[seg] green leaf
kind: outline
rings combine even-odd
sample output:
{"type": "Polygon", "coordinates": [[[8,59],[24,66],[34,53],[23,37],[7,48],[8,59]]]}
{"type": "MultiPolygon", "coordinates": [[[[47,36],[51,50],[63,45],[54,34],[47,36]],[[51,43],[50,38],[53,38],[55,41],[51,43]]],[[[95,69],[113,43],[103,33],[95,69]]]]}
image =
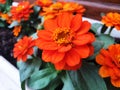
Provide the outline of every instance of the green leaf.
{"type": "Polygon", "coordinates": [[[93,23],[91,29],[94,33],[98,34],[97,30],[103,25],[100,23],[93,23]]]}
{"type": "Polygon", "coordinates": [[[81,78],[83,78],[86,83],[86,87],[88,87],[88,90],[107,90],[107,89],[106,85],[104,81],[98,74],[98,67],[92,64],[84,63],[80,69],[80,72],[82,76],[81,78]]]}
{"type": "MultiPolygon", "coordinates": [[[[63,88],[61,89],[64,90],[77,90],[77,87],[74,86],[72,81],[71,80],[70,76],[67,71],[65,73],[61,78],[64,84],[63,88]]],[[[78,88],[78,90],[79,90],[79,89],[78,88]]]]}
{"type": "Polygon", "coordinates": [[[5,27],[5,23],[6,24],[4,21],[0,20],[0,27],[5,27]]]}
{"type": "Polygon", "coordinates": [[[0,11],[3,12],[4,12],[5,6],[4,4],[0,4],[0,11]]]}
{"type": "Polygon", "coordinates": [[[104,42],[96,39],[96,40],[97,41],[93,42],[94,50],[94,54],[86,59],[87,60],[91,60],[95,59],[96,55],[99,53],[100,49],[102,49],[104,45],[104,42]]]}
{"type": "Polygon", "coordinates": [[[86,85],[84,84],[86,84],[80,73],[77,72],[79,71],[66,71],[65,75],[64,73],[63,76],[61,78],[64,84],[63,88],[61,89],[64,90],[89,90],[87,86],[86,88],[86,85]]]}
{"type": "Polygon", "coordinates": [[[115,42],[114,38],[108,35],[102,34],[98,36],[97,39],[98,40],[105,42],[104,43],[104,48],[108,48],[108,46],[115,43],[115,42]]]}
{"type": "Polygon", "coordinates": [[[103,79],[99,76],[97,70],[98,72],[98,67],[96,67],[96,66],[92,64],[84,63],[82,67],[81,66],[80,70],[74,71],[66,71],[66,73],[61,77],[64,84],[63,88],[61,89],[64,90],[107,90],[106,85],[103,79]]]}
{"type": "Polygon", "coordinates": [[[33,6],[34,14],[39,14],[39,12],[41,8],[38,6],[34,6],[34,8],[33,6]]]}
{"type": "Polygon", "coordinates": [[[37,30],[43,30],[44,28],[44,26],[40,24],[37,26],[37,30]]]}
{"type": "Polygon", "coordinates": [[[103,49],[104,44],[105,43],[99,40],[95,40],[97,41],[93,42],[94,49],[94,53],[95,53],[99,52],[102,47],[103,49]]]}
{"type": "Polygon", "coordinates": [[[35,33],[30,36],[34,39],[38,38],[37,33],[35,33]]]}
{"type": "Polygon", "coordinates": [[[58,90],[55,88],[63,88],[61,87],[62,81],[60,80],[61,79],[57,77],[53,80],[52,80],[46,88],[40,90],[58,90]]]}
{"type": "Polygon", "coordinates": [[[50,82],[57,77],[57,72],[56,71],[51,69],[52,68],[45,68],[47,69],[43,69],[39,71],[34,73],[34,74],[31,75],[30,79],[28,79],[28,86],[33,89],[42,89],[46,87],[47,87],[47,84],[48,86],[50,82]]]}
{"type": "Polygon", "coordinates": [[[32,74],[37,71],[38,71],[41,65],[41,60],[38,58],[33,58],[35,59],[30,59],[25,62],[20,61],[18,62],[17,63],[18,69],[19,67],[20,77],[20,81],[22,82],[30,77],[31,75],[32,74]]]}
{"type": "Polygon", "coordinates": [[[24,90],[25,90],[25,82],[24,80],[21,84],[21,89],[24,90]]]}
{"type": "Polygon", "coordinates": [[[71,80],[73,83],[74,87],[76,87],[76,89],[74,90],[89,90],[88,87],[87,85],[86,87],[86,83],[85,80],[81,77],[83,77],[79,71],[79,70],[75,71],[70,71],[69,73],[71,80]]]}
{"type": "Polygon", "coordinates": [[[12,4],[13,0],[7,0],[5,4],[5,8],[4,12],[9,12],[10,10],[10,8],[12,4]]]}
{"type": "Polygon", "coordinates": [[[16,26],[20,24],[16,21],[14,21],[7,27],[12,28],[16,26]]]}

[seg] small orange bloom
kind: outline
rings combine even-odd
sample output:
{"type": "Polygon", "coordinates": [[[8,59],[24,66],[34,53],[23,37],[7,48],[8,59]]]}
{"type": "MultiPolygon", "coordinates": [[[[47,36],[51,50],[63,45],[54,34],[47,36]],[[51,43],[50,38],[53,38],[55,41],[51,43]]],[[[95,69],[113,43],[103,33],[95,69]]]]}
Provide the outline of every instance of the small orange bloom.
{"type": "Polygon", "coordinates": [[[10,24],[12,22],[11,17],[9,14],[4,13],[0,13],[0,17],[5,20],[8,21],[6,22],[10,24]]]}
{"type": "Polygon", "coordinates": [[[36,5],[39,5],[41,7],[47,7],[53,3],[52,0],[37,0],[36,3],[36,5]]]}
{"type": "Polygon", "coordinates": [[[53,19],[49,19],[45,20],[44,25],[44,30],[42,30],[38,31],[38,39],[36,40],[36,44],[38,47],[39,48],[43,50],[42,55],[42,59],[46,62],[50,62],[54,64],[56,69],[59,70],[75,70],[80,68],[81,64],[83,58],[86,58],[92,54],[94,49],[93,50],[93,46],[91,44],[95,39],[94,35],[93,34],[89,32],[91,24],[87,21],[82,21],[82,16],[79,14],[74,15],[71,13],[62,13],[53,19]]]}
{"type": "Polygon", "coordinates": [[[15,45],[13,51],[14,58],[17,58],[18,62],[21,58],[23,60],[21,61],[26,61],[27,59],[27,55],[32,55],[33,53],[33,48],[35,44],[34,39],[33,41],[31,37],[24,36],[22,40],[21,38],[15,45]]]}
{"type": "Polygon", "coordinates": [[[43,7],[43,11],[39,14],[46,17],[45,18],[45,19],[52,18],[59,14],[60,13],[64,12],[68,12],[71,13],[69,12],[74,13],[78,13],[82,14],[85,10],[85,8],[81,5],[77,3],[69,2],[57,2],[53,4],[48,7],[43,7]]]}
{"type": "Polygon", "coordinates": [[[30,16],[30,12],[31,14],[33,12],[32,8],[32,4],[31,6],[30,3],[26,1],[22,2],[21,2],[17,5],[19,6],[13,6],[11,7],[11,11],[10,11],[12,15],[12,19],[15,20],[19,21],[24,20],[28,20],[30,16]]]}
{"type": "Polygon", "coordinates": [[[120,30],[120,14],[118,13],[113,13],[111,12],[109,13],[105,16],[102,17],[102,22],[107,26],[115,27],[117,30],[120,30]]]}
{"type": "Polygon", "coordinates": [[[18,34],[19,34],[21,30],[21,26],[15,26],[13,30],[13,32],[14,36],[18,36],[18,34]]]}
{"type": "Polygon", "coordinates": [[[99,73],[101,77],[105,78],[106,77],[110,77],[111,79],[111,83],[116,87],[120,87],[120,44],[116,44],[114,45],[110,45],[107,50],[103,49],[99,52],[101,53],[97,55],[96,58],[96,62],[101,65],[102,65],[100,68],[99,73]]]}
{"type": "Polygon", "coordinates": [[[5,4],[6,2],[6,0],[0,0],[0,4],[5,4]]]}

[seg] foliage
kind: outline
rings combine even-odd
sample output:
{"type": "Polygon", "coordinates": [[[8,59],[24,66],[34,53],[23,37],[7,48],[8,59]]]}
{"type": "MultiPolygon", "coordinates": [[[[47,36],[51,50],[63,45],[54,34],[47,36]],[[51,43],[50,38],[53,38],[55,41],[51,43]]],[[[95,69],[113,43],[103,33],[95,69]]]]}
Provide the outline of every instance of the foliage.
{"type": "MultiPolygon", "coordinates": [[[[77,3],[71,2],[61,2],[49,0],[36,0],[33,5],[27,1],[20,2],[15,6],[12,5],[13,1],[11,0],[6,0],[5,4],[0,4],[0,28],[5,28],[10,29],[18,40],[18,42],[14,45],[13,54],[16,59],[17,57],[17,64],[20,74],[21,90],[25,90],[25,83],[30,88],[34,90],[91,90],[107,90],[109,85],[106,86],[105,80],[101,76],[99,71],[100,65],[96,61],[96,56],[101,55],[101,50],[105,49],[107,50],[110,45],[119,44],[114,37],[111,36],[111,32],[115,26],[116,27],[119,28],[120,22],[117,24],[109,24],[109,20],[105,21],[106,16],[103,23],[94,23],[90,24],[90,22],[86,21],[82,21],[82,16],[85,10],[83,6],[77,3]],[[105,34],[108,28],[109,30],[108,34],[105,34]],[[101,29],[99,34],[98,29],[101,29]],[[109,28],[108,25],[112,25],[109,28]],[[106,23],[104,23],[107,22],[107,26],[106,23]],[[52,32],[52,37],[51,35],[52,32]]],[[[120,66],[115,63],[115,67],[119,68],[120,66]]],[[[120,87],[120,83],[118,82],[116,87],[120,87]]],[[[120,18],[118,13],[116,17],[120,18]]],[[[120,56],[120,53],[117,52],[118,56],[120,56]]],[[[120,78],[120,75],[115,77],[120,78]]],[[[118,58],[114,60],[119,60],[119,57],[118,58]]],[[[116,19],[114,22],[117,23],[116,19]]],[[[112,88],[111,84],[109,83],[111,87],[112,88]]]]}

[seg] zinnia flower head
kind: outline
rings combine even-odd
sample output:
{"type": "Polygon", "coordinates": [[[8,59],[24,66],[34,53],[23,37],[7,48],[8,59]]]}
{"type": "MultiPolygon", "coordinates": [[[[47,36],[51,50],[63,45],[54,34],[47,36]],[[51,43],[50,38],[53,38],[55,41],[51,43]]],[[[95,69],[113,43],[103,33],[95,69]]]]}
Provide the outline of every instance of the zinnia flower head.
{"type": "Polygon", "coordinates": [[[11,11],[10,11],[12,15],[12,19],[15,20],[19,21],[20,22],[22,20],[28,20],[30,16],[30,14],[34,11],[32,9],[32,5],[29,5],[31,4],[27,1],[22,1],[24,2],[20,2],[17,6],[13,6],[11,7],[11,11]]]}
{"type": "Polygon", "coordinates": [[[116,44],[114,45],[110,45],[106,51],[106,49],[102,49],[98,55],[96,57],[96,62],[101,65],[99,72],[100,76],[104,78],[106,77],[110,77],[111,79],[111,83],[116,87],[120,87],[120,44],[116,44]]]}
{"type": "Polygon", "coordinates": [[[39,5],[41,7],[47,7],[53,3],[52,0],[36,0],[36,5],[39,5]]]}
{"type": "Polygon", "coordinates": [[[33,41],[31,37],[24,36],[22,40],[21,38],[15,45],[13,50],[14,58],[17,58],[18,62],[19,60],[26,61],[27,60],[27,56],[30,55],[34,54],[33,53],[33,48],[35,44],[34,39],[33,41]]]}
{"type": "Polygon", "coordinates": [[[115,27],[117,30],[120,30],[120,14],[118,13],[113,13],[111,12],[106,15],[102,17],[102,22],[107,26],[115,27]]]}
{"type": "Polygon", "coordinates": [[[0,0],[0,4],[5,4],[6,2],[6,0],[0,0]]]}
{"type": "Polygon", "coordinates": [[[53,19],[49,19],[45,20],[44,25],[44,30],[42,30],[38,31],[38,38],[36,41],[36,46],[41,49],[43,50],[42,55],[42,59],[46,62],[50,62],[54,64],[56,69],[59,70],[74,70],[79,69],[81,65],[82,59],[86,58],[92,54],[94,49],[92,45],[91,44],[95,39],[94,35],[93,34],[89,32],[91,25],[88,21],[82,21],[82,16],[79,14],[74,15],[71,13],[62,13],[53,19]]]}
{"type": "Polygon", "coordinates": [[[46,19],[53,18],[54,17],[60,13],[67,12],[83,14],[83,13],[85,10],[85,8],[81,5],[77,3],[71,2],[57,2],[52,4],[48,7],[43,7],[43,11],[39,14],[46,17],[44,18],[46,19]]]}
{"type": "Polygon", "coordinates": [[[0,16],[3,20],[7,20],[5,21],[10,24],[12,22],[11,17],[8,13],[6,14],[7,13],[2,13],[1,11],[0,16]]]}

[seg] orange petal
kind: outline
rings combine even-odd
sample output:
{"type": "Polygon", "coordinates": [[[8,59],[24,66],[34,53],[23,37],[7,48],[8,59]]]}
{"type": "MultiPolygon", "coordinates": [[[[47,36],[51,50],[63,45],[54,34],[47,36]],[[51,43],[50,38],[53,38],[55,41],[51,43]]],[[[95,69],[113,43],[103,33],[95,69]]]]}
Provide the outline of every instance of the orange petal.
{"type": "Polygon", "coordinates": [[[58,50],[58,52],[65,52],[69,51],[72,47],[71,45],[66,45],[68,46],[61,46],[58,50]]]}
{"type": "Polygon", "coordinates": [[[96,58],[96,62],[101,65],[106,65],[110,67],[114,67],[114,64],[111,57],[110,56],[110,55],[107,50],[103,49],[99,52],[101,53],[97,55],[96,58]]]}
{"type": "Polygon", "coordinates": [[[20,56],[21,55],[17,56],[17,60],[19,61],[23,58],[20,56]]]}
{"type": "Polygon", "coordinates": [[[79,36],[77,35],[75,39],[74,41],[73,39],[73,43],[77,45],[83,45],[93,42],[95,40],[95,36],[94,38],[93,34],[89,33],[85,34],[79,36]]]}
{"type": "Polygon", "coordinates": [[[96,62],[101,65],[105,65],[105,57],[103,55],[99,54],[96,56],[96,62]]]}
{"type": "Polygon", "coordinates": [[[109,67],[105,66],[101,66],[100,70],[99,71],[100,76],[104,78],[109,77],[110,76],[109,71],[109,67]]]}
{"type": "Polygon", "coordinates": [[[54,63],[56,70],[63,70],[65,65],[65,61],[61,61],[59,62],[55,64],[54,63]]]}
{"type": "Polygon", "coordinates": [[[88,46],[89,45],[86,45],[82,46],[78,46],[73,49],[79,54],[81,58],[87,58],[89,56],[90,50],[88,46]]]}
{"type": "Polygon", "coordinates": [[[78,30],[80,28],[82,21],[82,16],[80,14],[76,14],[78,15],[74,15],[76,16],[72,19],[71,24],[71,29],[74,31],[78,30]]]}
{"type": "Polygon", "coordinates": [[[72,17],[73,15],[70,13],[62,13],[58,15],[58,23],[59,27],[65,27],[69,28],[71,23],[72,17]]]}
{"type": "Polygon", "coordinates": [[[104,49],[102,49],[101,48],[100,53],[105,56],[110,56],[110,52],[109,54],[108,50],[104,49]]]}
{"type": "Polygon", "coordinates": [[[23,59],[21,60],[25,62],[27,59],[27,55],[23,55],[21,59],[23,59]]]}
{"type": "Polygon", "coordinates": [[[38,48],[45,50],[55,50],[59,48],[57,44],[53,42],[49,41],[46,41],[38,38],[37,40],[36,38],[36,46],[38,46],[38,48]]]}
{"type": "Polygon", "coordinates": [[[64,69],[67,70],[76,70],[80,68],[82,64],[82,60],[81,59],[79,64],[75,66],[71,66],[65,65],[64,69]]]}
{"type": "Polygon", "coordinates": [[[47,62],[56,63],[60,62],[64,57],[65,53],[61,53],[56,51],[43,51],[42,55],[42,59],[47,62]]]}
{"type": "Polygon", "coordinates": [[[45,30],[48,30],[52,32],[58,27],[56,20],[57,19],[48,19],[44,21],[44,26],[45,30]]]}
{"type": "Polygon", "coordinates": [[[35,45],[35,40],[32,40],[29,44],[29,48],[36,46],[35,45]]]}
{"type": "Polygon", "coordinates": [[[33,49],[31,48],[32,49],[28,49],[27,53],[28,55],[32,55],[33,53],[33,49]]]}
{"type": "Polygon", "coordinates": [[[89,56],[92,56],[94,53],[94,45],[93,47],[90,43],[89,47],[90,51],[89,56]]]}
{"type": "Polygon", "coordinates": [[[67,52],[64,59],[65,61],[66,59],[66,63],[70,66],[74,66],[80,63],[80,56],[75,50],[71,50],[67,52]]]}
{"type": "Polygon", "coordinates": [[[120,77],[117,78],[119,79],[111,79],[111,84],[112,82],[113,86],[118,87],[120,88],[120,77]]]}
{"type": "Polygon", "coordinates": [[[52,37],[52,33],[46,30],[39,30],[37,36],[38,34],[38,37],[43,39],[46,40],[52,40],[51,35],[52,37]]]}
{"type": "Polygon", "coordinates": [[[88,32],[90,30],[91,24],[87,21],[83,21],[78,33],[78,35],[84,34],[88,32]]]}

